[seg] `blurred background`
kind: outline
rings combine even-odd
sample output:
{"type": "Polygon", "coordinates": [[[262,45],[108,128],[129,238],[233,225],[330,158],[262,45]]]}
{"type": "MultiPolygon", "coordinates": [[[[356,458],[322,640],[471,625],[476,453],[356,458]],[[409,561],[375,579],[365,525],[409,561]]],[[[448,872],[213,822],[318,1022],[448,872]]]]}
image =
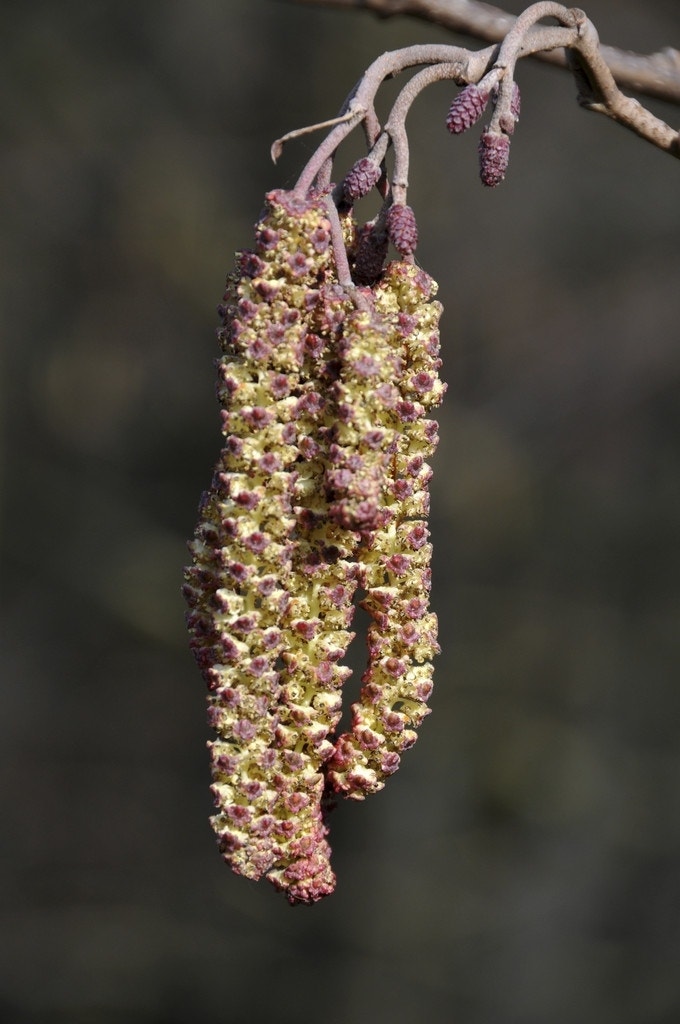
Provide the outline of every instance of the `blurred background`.
{"type": "MultiPolygon", "coordinates": [[[[273,0],[37,0],[2,4],[0,226],[2,639],[0,652],[2,796],[0,1018],[4,1024],[236,1024],[374,1021],[383,1024],[675,1024],[680,1018],[680,281],[678,163],[614,124],[578,109],[568,74],[526,62],[518,72],[524,100],[507,181],[491,193],[477,181],[477,130],[453,140],[442,126],[454,89],[444,82],[422,94],[410,116],[412,202],[421,225],[420,264],[441,283],[446,398],[433,485],[434,593],[442,637],[433,707],[418,744],[383,793],[361,805],[341,805],[331,821],[338,893],[313,908],[290,908],[271,886],[238,879],[221,863],[210,829],[203,684],[187,648],[179,586],[197,503],[219,449],[218,411],[213,395],[216,307],[235,249],[249,244],[266,189],[292,185],[318,140],[313,135],[290,144],[276,169],[269,161],[269,143],[288,130],[332,116],[365,66],[382,51],[420,41],[464,41],[415,20],[297,7],[273,0]]],[[[677,0],[592,0],[587,9],[606,43],[645,52],[680,44],[677,0]]],[[[654,102],[655,112],[677,125],[680,109],[654,102]]],[[[360,151],[358,142],[340,153],[341,174],[360,151]]]]}

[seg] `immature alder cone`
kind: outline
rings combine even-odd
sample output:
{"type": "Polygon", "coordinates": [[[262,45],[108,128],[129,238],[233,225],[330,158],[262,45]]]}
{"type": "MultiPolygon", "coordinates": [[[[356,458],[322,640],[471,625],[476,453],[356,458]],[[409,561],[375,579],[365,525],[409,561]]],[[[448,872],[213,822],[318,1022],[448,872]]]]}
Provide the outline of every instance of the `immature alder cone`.
{"type": "Polygon", "coordinates": [[[343,193],[347,200],[353,201],[367,195],[380,178],[381,172],[380,166],[368,157],[364,157],[356,162],[346,176],[343,183],[343,193]]]}
{"type": "Polygon", "coordinates": [[[241,253],[224,297],[217,393],[222,409],[223,445],[209,490],[203,495],[185,586],[191,646],[208,687],[209,719],[217,737],[209,744],[216,812],[212,821],[223,856],[235,871],[253,880],[265,876],[294,903],[311,903],[332,892],[336,881],[330,865],[327,812],[334,792],[357,798],[381,788],[415,738],[431,689],[431,658],[437,651],[435,618],[428,610],[430,545],[427,541],[429,459],[436,442],[436,426],[425,413],[441,401],[444,388],[438,378],[438,305],[432,280],[409,262],[392,262],[371,288],[339,285],[324,200],[279,190],[268,195],[252,251],[241,253]],[[342,664],[350,639],[356,598],[371,614],[367,671],[348,733],[336,737],[342,706],[341,686],[351,671],[342,664]]]}
{"type": "Polygon", "coordinates": [[[418,243],[418,231],[414,212],[410,206],[398,204],[394,204],[389,209],[387,215],[387,233],[389,239],[397,250],[403,256],[408,256],[414,253],[418,243]]]}
{"type": "Polygon", "coordinates": [[[479,146],[480,172],[481,181],[484,185],[490,187],[496,187],[504,178],[509,162],[510,138],[505,134],[486,131],[482,134],[479,146]]]}
{"type": "Polygon", "coordinates": [[[490,92],[484,89],[480,89],[476,84],[470,84],[463,88],[453,101],[449,109],[446,121],[447,129],[453,134],[461,134],[474,125],[481,117],[487,107],[490,96],[490,92]]]}

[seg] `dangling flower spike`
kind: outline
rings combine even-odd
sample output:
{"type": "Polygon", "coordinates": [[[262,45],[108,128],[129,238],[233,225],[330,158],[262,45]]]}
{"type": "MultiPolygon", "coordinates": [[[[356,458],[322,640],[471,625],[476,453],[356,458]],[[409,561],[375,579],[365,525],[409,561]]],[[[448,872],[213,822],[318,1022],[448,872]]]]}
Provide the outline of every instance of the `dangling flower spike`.
{"type": "MultiPolygon", "coordinates": [[[[382,789],[417,739],[433,687],[433,659],[438,650],[436,615],[429,608],[432,548],[428,529],[430,461],[438,442],[438,427],[431,414],[445,396],[440,371],[438,286],[414,261],[419,236],[415,213],[406,200],[410,155],[405,121],[416,96],[433,81],[452,80],[461,90],[450,105],[445,125],[454,136],[469,130],[493,107],[478,146],[482,184],[493,188],[504,179],[521,102],[513,74],[520,55],[565,46],[590,72],[586,102],[602,110],[597,88],[612,95],[593,28],[582,11],[547,2],[534,4],[518,18],[502,44],[475,53],[452,45],[414,46],[383,55],[366,71],[336,118],[313,127],[331,129],[291,189],[268,192],[251,247],[238,254],[220,308],[218,394],[222,418],[222,445],[210,485],[202,497],[184,585],[190,644],[208,689],[209,751],[215,812],[211,820],[221,854],[234,871],[250,879],[266,878],[294,904],[315,902],[334,891],[328,817],[338,795],[357,801],[382,789]],[[345,729],[338,735],[355,607],[369,614],[367,665],[345,729]],[[419,69],[402,89],[382,127],[373,104],[384,80],[414,67],[419,69]],[[332,183],[339,144],[360,125],[367,139],[367,152],[332,183]],[[357,213],[373,198],[377,207],[362,224],[357,213]],[[545,16],[557,19],[558,26],[537,25],[545,16]]],[[[666,127],[652,119],[634,129],[660,139],[666,127]]],[[[286,142],[314,129],[300,129],[273,143],[274,160],[286,142]]],[[[677,148],[677,132],[667,144],[677,148]]]]}

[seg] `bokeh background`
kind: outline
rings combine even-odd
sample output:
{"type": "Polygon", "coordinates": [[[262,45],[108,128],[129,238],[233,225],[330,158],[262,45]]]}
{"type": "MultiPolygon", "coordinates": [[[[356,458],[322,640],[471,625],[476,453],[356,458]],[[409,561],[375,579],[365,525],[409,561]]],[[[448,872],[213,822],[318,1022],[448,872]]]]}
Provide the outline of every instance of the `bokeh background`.
{"type": "MultiPolygon", "coordinates": [[[[210,829],[203,685],[187,649],[179,587],[198,498],[219,449],[218,412],[213,396],[215,307],[235,248],[247,245],[267,188],[291,185],[317,140],[292,142],[276,169],[268,159],[270,141],[291,128],[332,116],[361,70],[384,49],[452,36],[417,21],[296,7],[274,0],[37,0],[5,3],[0,44],[0,278],[2,347],[1,900],[0,1019],[6,1024],[239,1024],[374,1021],[378,1024],[675,1024],[680,1018],[680,296],[678,163],[617,126],[577,108],[569,75],[540,65],[520,67],[523,107],[507,181],[492,193],[477,182],[476,132],[454,141],[442,127],[452,86],[430,88],[412,111],[412,201],[421,227],[420,263],[441,283],[446,399],[433,485],[434,601],[443,634],[432,717],[386,791],[363,804],[339,806],[332,825],[338,893],[314,908],[291,908],[268,886],[238,879],[220,862],[210,829]]],[[[677,0],[591,0],[588,11],[607,43],[644,52],[680,44],[677,0]]],[[[680,109],[656,102],[653,109],[677,125],[680,109]]],[[[346,170],[359,145],[340,154],[346,170]]]]}

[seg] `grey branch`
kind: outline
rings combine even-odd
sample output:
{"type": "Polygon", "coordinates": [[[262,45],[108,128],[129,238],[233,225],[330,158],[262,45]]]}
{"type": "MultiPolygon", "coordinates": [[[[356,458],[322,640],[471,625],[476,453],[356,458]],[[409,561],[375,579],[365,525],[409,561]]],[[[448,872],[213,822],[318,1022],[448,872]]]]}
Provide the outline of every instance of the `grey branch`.
{"type": "MultiPolygon", "coordinates": [[[[388,77],[422,65],[431,66],[427,72],[420,72],[403,90],[385,128],[397,158],[398,175],[394,185],[405,189],[409,155],[403,121],[414,98],[425,85],[437,79],[452,78],[462,85],[475,83],[492,70],[499,85],[498,104],[490,128],[492,132],[511,133],[509,126],[514,124],[511,110],[515,65],[518,59],[542,52],[562,51],[578,86],[578,101],[585,108],[609,117],[676,158],[680,158],[680,134],[637,101],[622,93],[603,55],[596,29],[580,8],[569,8],[550,0],[542,0],[531,5],[512,23],[501,44],[474,51],[451,45],[421,44],[386,53],[375,60],[349,94],[338,117],[324,124],[333,128],[303,170],[296,187],[305,192],[315,183],[322,188],[329,183],[333,157],[339,144],[358,124],[363,123],[369,145],[375,144],[380,131],[373,102],[379,86],[388,77]],[[538,24],[545,17],[557,20],[557,27],[538,24]]],[[[291,132],[274,143],[272,154],[276,160],[285,141],[320,126],[291,132]]]]}
{"type": "MultiPolygon", "coordinates": [[[[382,17],[407,15],[440,25],[452,31],[491,43],[503,41],[517,19],[499,8],[474,0],[284,0],[294,3],[351,10],[366,10],[382,17]]],[[[680,51],[669,47],[651,55],[643,55],[603,45],[599,48],[601,56],[618,86],[645,95],[680,104],[680,51]]],[[[535,54],[538,59],[564,67],[569,65],[562,51],[535,54]]]]}

